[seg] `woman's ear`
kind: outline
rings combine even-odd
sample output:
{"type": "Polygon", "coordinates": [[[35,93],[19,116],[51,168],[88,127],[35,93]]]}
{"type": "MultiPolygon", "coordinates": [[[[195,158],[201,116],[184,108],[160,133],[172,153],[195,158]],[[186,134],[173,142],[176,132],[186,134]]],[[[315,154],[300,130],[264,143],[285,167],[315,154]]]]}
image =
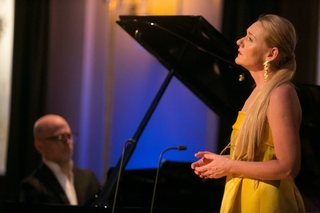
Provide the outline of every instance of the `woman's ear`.
{"type": "Polygon", "coordinates": [[[279,52],[278,48],[274,47],[270,49],[267,56],[266,60],[270,62],[276,59],[279,53],[279,52]]]}

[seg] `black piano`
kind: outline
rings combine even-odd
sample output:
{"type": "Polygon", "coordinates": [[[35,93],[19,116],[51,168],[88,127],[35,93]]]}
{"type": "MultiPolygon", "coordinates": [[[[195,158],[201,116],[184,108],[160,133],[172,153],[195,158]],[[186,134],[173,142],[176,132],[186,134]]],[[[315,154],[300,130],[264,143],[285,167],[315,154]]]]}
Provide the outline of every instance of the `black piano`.
{"type": "MultiPolygon", "coordinates": [[[[7,212],[21,212],[37,210],[48,212],[114,212],[150,212],[150,205],[153,197],[154,201],[153,212],[191,212],[195,213],[218,212],[224,187],[224,179],[212,180],[203,180],[197,177],[190,168],[190,162],[165,162],[161,165],[155,198],[153,192],[155,181],[156,169],[128,170],[124,169],[130,158],[141,135],[161,97],[173,76],[177,78],[222,119],[229,132],[239,110],[250,93],[253,85],[253,81],[248,71],[233,63],[237,53],[236,47],[228,42],[224,37],[201,16],[121,16],[116,23],[161,63],[168,71],[167,76],[160,88],[133,137],[129,140],[116,166],[110,170],[108,177],[101,191],[92,205],[84,207],[60,206],[52,206],[37,204],[7,203],[6,208],[7,212]]],[[[308,208],[320,210],[320,157],[318,153],[320,149],[320,87],[315,85],[308,85],[295,83],[303,111],[303,120],[301,128],[302,158],[302,167],[300,173],[296,179],[296,183],[301,192],[308,203],[308,208]]]]}

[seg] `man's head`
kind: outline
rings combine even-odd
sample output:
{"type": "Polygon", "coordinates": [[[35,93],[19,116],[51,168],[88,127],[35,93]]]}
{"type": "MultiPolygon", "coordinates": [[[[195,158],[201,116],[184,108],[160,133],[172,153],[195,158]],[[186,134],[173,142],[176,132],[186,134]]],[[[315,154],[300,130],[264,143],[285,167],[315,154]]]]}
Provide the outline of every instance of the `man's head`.
{"type": "Polygon", "coordinates": [[[37,151],[47,160],[52,161],[60,165],[64,164],[69,163],[72,157],[73,143],[73,136],[69,125],[65,119],[58,115],[49,114],[39,118],[34,125],[34,144],[37,151]]]}

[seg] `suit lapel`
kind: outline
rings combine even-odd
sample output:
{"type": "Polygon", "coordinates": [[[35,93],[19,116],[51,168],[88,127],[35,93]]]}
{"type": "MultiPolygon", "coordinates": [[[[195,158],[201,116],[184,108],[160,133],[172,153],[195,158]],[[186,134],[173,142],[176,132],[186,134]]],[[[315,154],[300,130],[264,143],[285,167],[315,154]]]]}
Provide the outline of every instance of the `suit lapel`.
{"type": "Polygon", "coordinates": [[[64,191],[54,174],[46,165],[42,163],[38,171],[39,177],[40,178],[42,179],[44,186],[54,193],[58,197],[61,199],[62,203],[66,204],[70,204],[68,199],[64,191]]]}

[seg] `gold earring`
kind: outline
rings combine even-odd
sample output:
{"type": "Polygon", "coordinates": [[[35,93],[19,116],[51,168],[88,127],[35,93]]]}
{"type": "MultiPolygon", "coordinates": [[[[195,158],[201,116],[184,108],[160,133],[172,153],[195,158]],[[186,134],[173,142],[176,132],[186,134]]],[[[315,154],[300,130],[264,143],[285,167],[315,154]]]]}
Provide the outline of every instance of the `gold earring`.
{"type": "Polygon", "coordinates": [[[263,63],[264,67],[264,74],[263,78],[264,76],[264,81],[267,81],[268,75],[268,70],[269,64],[268,63],[270,62],[266,61],[263,63]]]}
{"type": "Polygon", "coordinates": [[[244,73],[243,73],[239,75],[239,80],[238,78],[239,82],[241,82],[245,80],[245,78],[244,73]]]}

